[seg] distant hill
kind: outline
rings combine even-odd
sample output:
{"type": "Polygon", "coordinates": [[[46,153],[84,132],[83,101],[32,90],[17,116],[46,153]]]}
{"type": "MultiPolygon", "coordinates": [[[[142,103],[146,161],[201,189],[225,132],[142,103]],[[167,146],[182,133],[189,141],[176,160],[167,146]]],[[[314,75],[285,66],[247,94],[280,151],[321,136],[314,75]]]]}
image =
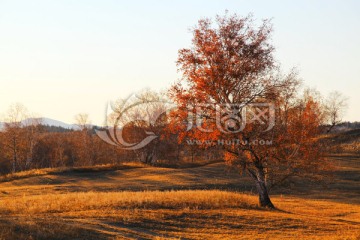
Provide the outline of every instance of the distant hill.
{"type": "MultiPolygon", "coordinates": [[[[61,121],[49,118],[43,117],[41,118],[28,118],[22,121],[21,121],[23,125],[30,125],[35,123],[48,126],[58,127],[71,130],[76,130],[80,128],[75,124],[71,124],[65,123],[61,121]]],[[[3,129],[4,125],[4,122],[0,122],[0,129],[3,129]]]]}
{"type": "Polygon", "coordinates": [[[31,121],[32,120],[39,121],[40,124],[45,125],[51,126],[60,127],[67,129],[73,129],[75,130],[79,128],[76,124],[72,124],[64,123],[64,122],[49,118],[47,118],[43,117],[45,118],[31,119],[26,119],[31,121]]]}

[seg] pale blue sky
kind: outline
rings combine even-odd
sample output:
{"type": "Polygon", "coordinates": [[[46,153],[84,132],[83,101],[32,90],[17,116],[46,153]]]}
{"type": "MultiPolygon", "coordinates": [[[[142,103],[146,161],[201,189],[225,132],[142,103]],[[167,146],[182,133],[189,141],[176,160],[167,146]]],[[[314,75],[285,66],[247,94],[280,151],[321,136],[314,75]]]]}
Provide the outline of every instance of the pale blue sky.
{"type": "Polygon", "coordinates": [[[146,87],[157,89],[167,89],[178,77],[175,64],[178,49],[189,46],[191,38],[188,28],[194,26],[200,17],[210,17],[224,13],[225,9],[243,15],[252,12],[257,19],[273,18],[274,29],[273,42],[276,47],[276,56],[285,71],[294,66],[298,68],[300,75],[306,85],[318,88],[324,95],[334,90],[339,90],[350,98],[350,106],[345,119],[353,121],[360,119],[360,1],[229,1],[198,1],[194,0],[188,1],[127,1],[53,0],[33,1],[0,0],[0,112],[5,112],[11,103],[21,102],[31,111],[40,115],[71,123],[77,113],[87,112],[94,123],[102,123],[104,119],[105,104],[109,100],[114,100],[146,87]]]}

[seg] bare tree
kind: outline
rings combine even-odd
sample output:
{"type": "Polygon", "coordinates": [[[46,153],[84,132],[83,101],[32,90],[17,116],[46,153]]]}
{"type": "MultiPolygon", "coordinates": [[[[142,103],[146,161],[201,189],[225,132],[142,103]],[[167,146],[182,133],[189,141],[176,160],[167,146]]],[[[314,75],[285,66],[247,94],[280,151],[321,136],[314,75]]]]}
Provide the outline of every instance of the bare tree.
{"type": "Polygon", "coordinates": [[[94,143],[94,138],[92,130],[90,129],[91,123],[90,119],[88,114],[84,113],[80,113],[75,116],[76,123],[80,130],[81,131],[73,134],[76,135],[76,139],[75,143],[77,147],[76,152],[77,152],[82,164],[87,165],[93,165],[96,163],[97,157],[96,147],[94,143]]]}
{"type": "Polygon", "coordinates": [[[337,91],[332,91],[328,96],[325,102],[325,111],[327,122],[330,125],[326,132],[328,133],[338,124],[342,122],[342,119],[348,106],[348,98],[346,97],[341,93],[337,91]]]}
{"type": "Polygon", "coordinates": [[[91,123],[89,116],[87,113],[80,113],[76,115],[75,116],[75,121],[76,125],[81,129],[79,130],[84,130],[88,128],[89,128],[89,127],[91,123]]]}
{"type": "Polygon", "coordinates": [[[162,94],[147,89],[127,99],[121,99],[117,101],[114,107],[114,111],[110,116],[115,127],[121,129],[121,140],[127,145],[132,145],[134,151],[143,163],[151,164],[155,163],[157,157],[160,150],[164,145],[164,143],[160,144],[161,140],[162,131],[165,127],[166,123],[166,115],[165,113],[168,107],[167,103],[162,94]]]}
{"type": "Polygon", "coordinates": [[[35,118],[28,119],[29,115],[30,116],[25,106],[19,103],[17,103],[10,106],[5,117],[4,134],[5,147],[5,151],[7,155],[12,162],[12,172],[15,172],[19,170],[23,170],[23,168],[27,168],[31,162],[32,158],[32,152],[35,142],[36,123],[37,125],[38,123],[35,118]]]}

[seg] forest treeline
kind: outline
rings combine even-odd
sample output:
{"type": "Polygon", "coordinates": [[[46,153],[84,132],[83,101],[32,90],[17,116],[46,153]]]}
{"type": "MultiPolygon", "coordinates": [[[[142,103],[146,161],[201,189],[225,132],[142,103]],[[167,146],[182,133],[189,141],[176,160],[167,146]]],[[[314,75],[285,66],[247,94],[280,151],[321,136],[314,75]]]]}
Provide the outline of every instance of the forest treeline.
{"type": "MultiPolygon", "coordinates": [[[[220,158],[220,154],[217,149],[207,150],[199,148],[196,144],[179,144],[176,139],[176,136],[171,136],[165,140],[158,138],[142,149],[134,150],[125,150],[118,146],[114,146],[105,142],[97,136],[95,130],[101,130],[101,128],[94,126],[77,130],[73,130],[55,126],[41,125],[24,125],[18,122],[16,123],[8,123],[0,133],[0,173],[5,174],[33,169],[45,168],[72,167],[91,166],[105,164],[119,164],[123,162],[133,161],[151,164],[175,165],[181,162],[195,163],[199,158],[202,161],[213,161],[220,158]]],[[[140,132],[133,129],[133,133],[128,128],[126,136],[134,139],[140,132]]]]}
{"type": "MultiPolygon", "coordinates": [[[[167,137],[166,139],[158,138],[148,146],[137,150],[127,150],[123,149],[118,146],[114,146],[105,142],[96,135],[96,130],[103,129],[94,125],[77,130],[69,129],[57,126],[52,126],[40,124],[33,124],[27,125],[17,122],[18,123],[8,123],[0,133],[0,173],[5,174],[32,169],[47,168],[91,166],[105,164],[118,164],[125,162],[133,161],[156,165],[176,165],[186,162],[190,164],[198,162],[208,162],[220,160],[223,154],[221,147],[206,149],[200,146],[200,143],[195,141],[188,141],[183,143],[179,143],[176,136],[167,137]]],[[[337,126],[334,132],[343,130],[356,129],[360,128],[360,122],[345,122],[337,126]]],[[[134,140],[139,131],[129,129],[126,135],[134,140]]],[[[337,146],[336,151],[341,151],[337,146]]]]}

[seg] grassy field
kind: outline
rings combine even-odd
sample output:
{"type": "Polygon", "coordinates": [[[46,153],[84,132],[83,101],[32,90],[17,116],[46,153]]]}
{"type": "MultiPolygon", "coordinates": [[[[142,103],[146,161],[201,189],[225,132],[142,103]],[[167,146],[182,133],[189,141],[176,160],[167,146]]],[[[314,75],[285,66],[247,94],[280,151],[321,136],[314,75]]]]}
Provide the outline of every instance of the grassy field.
{"type": "Polygon", "coordinates": [[[332,156],[337,163],[333,179],[326,185],[305,182],[272,191],[272,199],[278,210],[270,210],[262,209],[257,206],[257,199],[251,180],[228,168],[222,162],[199,167],[180,169],[145,167],[141,165],[127,164],[120,166],[100,166],[96,168],[62,169],[47,169],[6,176],[0,179],[0,239],[177,239],[360,239],[360,157],[347,155],[332,156]]]}

